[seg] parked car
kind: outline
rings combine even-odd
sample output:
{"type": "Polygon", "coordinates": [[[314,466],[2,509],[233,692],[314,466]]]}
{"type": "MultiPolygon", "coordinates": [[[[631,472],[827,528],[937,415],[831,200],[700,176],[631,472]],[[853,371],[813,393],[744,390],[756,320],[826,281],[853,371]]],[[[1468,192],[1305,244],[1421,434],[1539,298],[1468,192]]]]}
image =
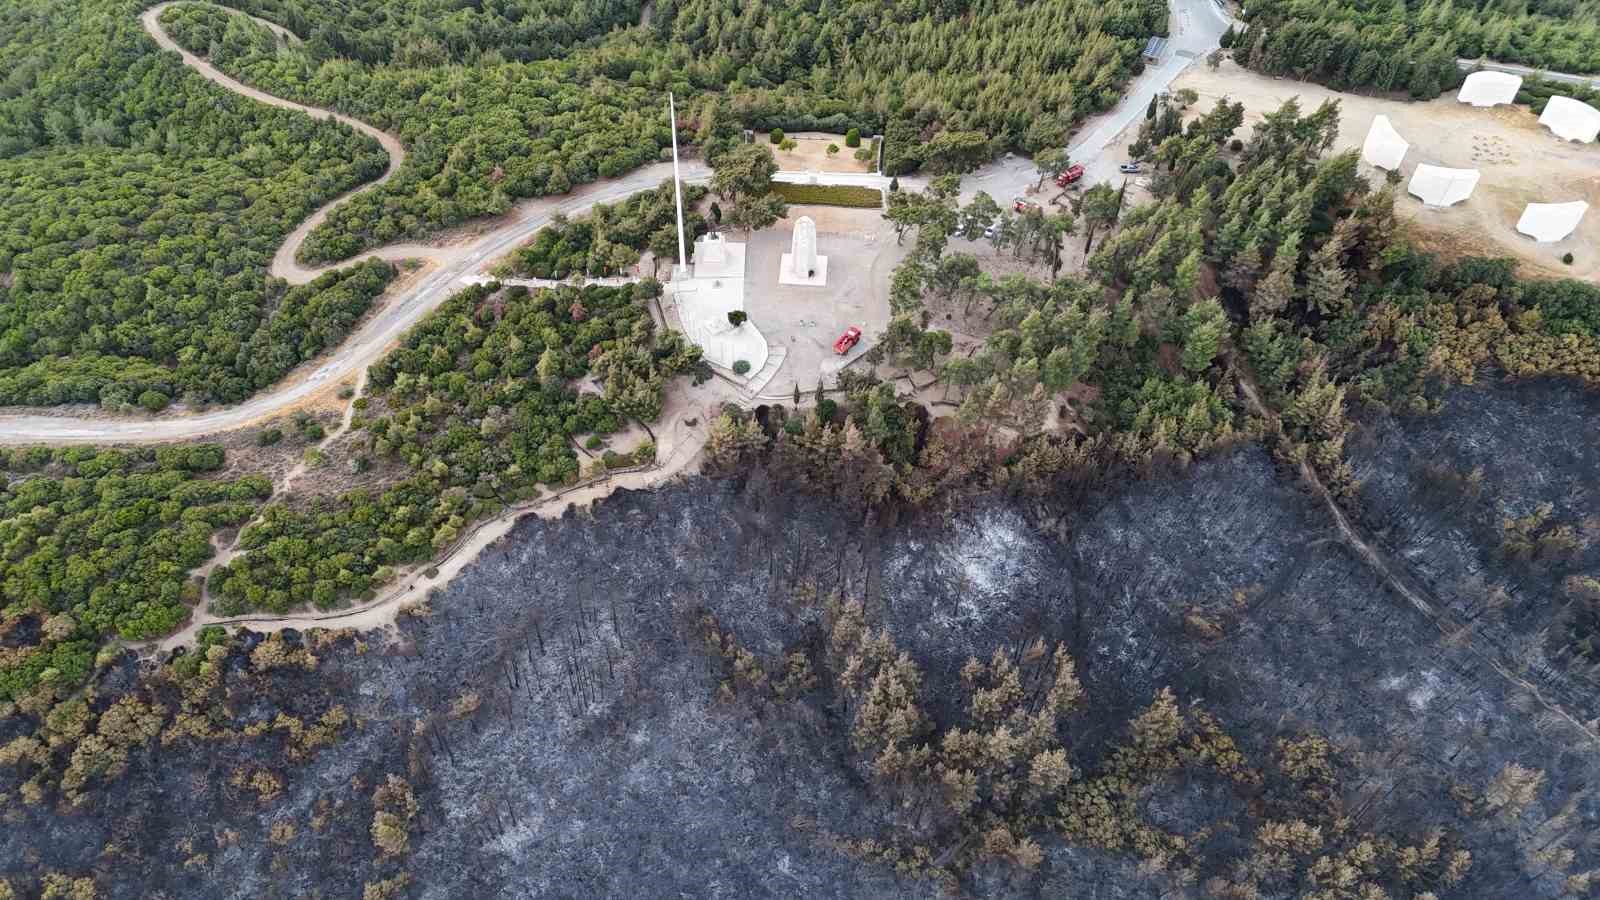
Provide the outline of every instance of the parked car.
{"type": "Polygon", "coordinates": [[[859,341],[862,334],[859,328],[855,326],[849,326],[834,344],[834,350],[837,355],[846,355],[859,341]]]}
{"type": "Polygon", "coordinates": [[[1033,209],[1037,208],[1037,204],[1022,197],[1018,197],[1013,199],[1013,208],[1016,213],[1026,213],[1033,209]]]}
{"type": "Polygon", "coordinates": [[[1119,167],[1120,172],[1126,174],[1136,174],[1142,171],[1141,163],[1136,161],[1121,164],[1119,167]]]}

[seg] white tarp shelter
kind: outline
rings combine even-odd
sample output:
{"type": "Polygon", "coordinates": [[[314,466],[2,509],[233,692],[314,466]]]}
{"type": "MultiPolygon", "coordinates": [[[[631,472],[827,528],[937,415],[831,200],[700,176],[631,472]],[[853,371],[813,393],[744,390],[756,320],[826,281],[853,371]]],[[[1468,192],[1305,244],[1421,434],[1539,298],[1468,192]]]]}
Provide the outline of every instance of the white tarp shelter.
{"type": "Polygon", "coordinates": [[[1479,170],[1455,169],[1422,164],[1418,166],[1408,186],[1408,192],[1422,200],[1425,205],[1436,207],[1446,207],[1467,199],[1472,193],[1480,177],[1479,170]]]}
{"type": "Polygon", "coordinates": [[[1552,96],[1548,102],[1538,121],[1563,139],[1593,143],[1600,132],[1600,111],[1586,103],[1564,96],[1552,96]]]}
{"type": "Polygon", "coordinates": [[[1376,115],[1362,148],[1362,160],[1373,166],[1393,171],[1398,169],[1410,146],[1393,127],[1389,119],[1383,115],[1376,115]]]}
{"type": "Polygon", "coordinates": [[[1541,243],[1552,243],[1560,241],[1573,233],[1587,211],[1588,204],[1582,200],[1563,203],[1541,204],[1528,204],[1517,225],[1517,230],[1541,243]]]}
{"type": "Polygon", "coordinates": [[[1524,79],[1519,76],[1507,73],[1491,71],[1479,71],[1467,75],[1458,93],[1458,101],[1477,107],[1492,107],[1497,105],[1513,103],[1524,79]]]}

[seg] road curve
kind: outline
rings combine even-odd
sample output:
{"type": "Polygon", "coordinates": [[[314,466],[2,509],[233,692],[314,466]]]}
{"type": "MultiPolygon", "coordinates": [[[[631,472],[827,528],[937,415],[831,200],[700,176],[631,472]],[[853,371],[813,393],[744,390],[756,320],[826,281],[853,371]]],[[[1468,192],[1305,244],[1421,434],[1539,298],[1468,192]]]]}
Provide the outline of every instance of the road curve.
{"type": "MultiPolygon", "coordinates": [[[[139,17],[143,28],[162,49],[178,53],[184,64],[225,89],[268,105],[302,112],[316,119],[333,119],[377,140],[388,156],[389,164],[382,176],[331,201],[313,213],[291,233],[276,253],[269,269],[270,274],[296,284],[307,283],[323,272],[350,264],[371,256],[393,257],[380,251],[333,265],[307,269],[296,263],[296,256],[307,235],[322,222],[333,208],[357,193],[378,187],[393,176],[406,159],[407,153],[401,141],[395,136],[354,118],[321,108],[308,106],[272,95],[244,84],[219,71],[207,61],[177,44],[159,23],[161,14],[176,3],[169,0],[146,9],[139,17]]],[[[265,20],[247,16],[282,37],[293,39],[287,30],[265,20]]],[[[230,9],[231,14],[246,15],[230,9]]]]}
{"type": "MultiPolygon", "coordinates": [[[[462,277],[476,273],[548,224],[555,215],[576,216],[598,203],[614,202],[655,186],[671,176],[671,164],[651,164],[618,178],[584,185],[567,194],[524,201],[516,205],[503,223],[466,244],[448,248],[396,244],[339,264],[343,267],[373,255],[390,260],[422,258],[437,266],[403,296],[385,296],[336,350],[295,370],[285,380],[239,404],[200,413],[118,417],[21,414],[0,416],[0,446],[41,444],[160,443],[187,440],[246,427],[288,409],[359,372],[377,360],[409,328],[459,290],[462,277]]],[[[378,139],[390,153],[389,178],[406,154],[395,137],[348,117],[278,98],[242,84],[177,46],[158,24],[159,11],[173,4],[164,2],[141,14],[143,25],[161,47],[179,52],[185,64],[220,86],[268,104],[298,110],[319,118],[332,117],[378,139]]],[[[319,274],[293,265],[293,249],[339,199],[322,208],[292,233],[278,253],[271,273],[298,284],[319,274]]],[[[710,169],[698,160],[683,164],[684,181],[702,184],[710,179],[710,169]]],[[[381,180],[357,190],[370,189],[381,180]]]]}
{"type": "MultiPolygon", "coordinates": [[[[1104,152],[1126,128],[1140,120],[1153,97],[1167,90],[1173,80],[1198,61],[1220,47],[1221,36],[1233,22],[1214,0],[1170,0],[1168,44],[1161,59],[1151,63],[1125,86],[1120,100],[1113,108],[1088,119],[1075,134],[1067,152],[1072,161],[1086,166],[1085,186],[1102,181],[1120,184],[1119,163],[1124,162],[1104,152]]],[[[1004,206],[1014,197],[1024,196],[1038,183],[1040,176],[1032,161],[1022,156],[1007,156],[964,178],[962,196],[967,201],[978,191],[984,191],[1004,206]]]]}
{"type": "MultiPolygon", "coordinates": [[[[197,413],[172,412],[156,416],[55,415],[40,413],[0,415],[0,445],[156,444],[193,439],[247,427],[279,414],[366,369],[412,326],[456,292],[463,277],[480,274],[488,263],[530,238],[556,215],[579,216],[597,203],[612,202],[654,187],[672,174],[670,164],[652,164],[618,178],[584,185],[568,194],[522,201],[499,225],[464,245],[442,248],[410,244],[388,245],[339,264],[344,267],[365,258],[424,259],[435,267],[403,295],[387,295],[335,351],[301,366],[278,384],[234,406],[197,413]]],[[[1215,8],[1215,0],[1174,0],[1171,56],[1136,80],[1119,104],[1073,147],[1074,156],[1096,166],[1113,166],[1113,160],[1098,158],[1105,142],[1142,111],[1150,98],[1197,57],[1215,48],[1227,21],[1215,8]]],[[[405,159],[405,150],[396,137],[359,120],[271,95],[237,81],[176,44],[158,23],[161,12],[174,3],[168,0],[143,11],[140,23],[161,48],[177,52],[185,65],[221,87],[263,103],[340,121],[379,141],[391,160],[385,176],[350,193],[371,189],[390,177],[405,159]]],[[[1030,161],[1010,156],[988,164],[964,180],[968,189],[985,189],[1002,198],[1021,193],[1038,178],[1030,161]]],[[[304,283],[327,269],[306,269],[293,262],[301,241],[349,193],[324,206],[296,228],[278,250],[269,272],[293,283],[304,283]]],[[[698,160],[682,164],[686,183],[709,182],[710,169],[698,160]]],[[[797,173],[828,183],[853,183],[848,175],[797,173]]],[[[295,39],[279,26],[257,19],[287,40],[295,39]]],[[[919,179],[904,179],[914,189],[919,179]]]]}

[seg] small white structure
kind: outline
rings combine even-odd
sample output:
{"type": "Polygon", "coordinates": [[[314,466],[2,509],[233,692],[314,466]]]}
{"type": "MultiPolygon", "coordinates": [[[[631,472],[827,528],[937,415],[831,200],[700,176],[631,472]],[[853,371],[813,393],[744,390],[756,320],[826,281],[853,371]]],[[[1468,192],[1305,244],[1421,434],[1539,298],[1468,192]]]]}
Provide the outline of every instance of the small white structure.
{"type": "Polygon", "coordinates": [[[1376,115],[1362,148],[1362,160],[1373,166],[1392,171],[1397,170],[1409,149],[1409,143],[1402,138],[1385,115],[1376,115]]]}
{"type": "Polygon", "coordinates": [[[1482,108],[1514,103],[1523,80],[1520,76],[1502,72],[1490,71],[1477,71],[1466,76],[1458,93],[1458,101],[1482,108]]]}
{"type": "Polygon", "coordinates": [[[745,245],[727,242],[719,232],[709,232],[696,240],[692,271],[695,278],[742,277],[744,271],[745,245]]]}
{"type": "Polygon", "coordinates": [[[811,286],[825,286],[827,278],[828,257],[817,254],[817,241],[814,221],[809,216],[800,216],[796,222],[793,233],[791,251],[782,255],[778,281],[784,285],[811,286]]]}
{"type": "Polygon", "coordinates": [[[1480,177],[1479,170],[1455,169],[1422,164],[1417,168],[1407,188],[1409,193],[1419,198],[1425,205],[1433,207],[1447,207],[1470,198],[1480,177]]]}
{"type": "Polygon", "coordinates": [[[1564,239],[1573,233],[1587,211],[1588,204],[1582,200],[1563,203],[1543,204],[1528,204],[1516,227],[1519,232],[1529,236],[1542,243],[1553,243],[1564,239]]]}
{"type": "Polygon", "coordinates": [[[1553,96],[1549,100],[1538,121],[1562,139],[1592,143],[1600,132],[1600,111],[1586,103],[1564,96],[1553,96]]]}
{"type": "MultiPolygon", "coordinates": [[[[730,311],[744,311],[745,245],[726,242],[720,233],[709,233],[696,240],[693,266],[687,264],[674,100],[669,93],[669,120],[671,124],[673,170],[678,246],[678,263],[674,267],[670,289],[685,336],[701,347],[704,360],[727,369],[733,369],[738,362],[746,362],[749,368],[744,374],[747,386],[762,373],[770,355],[768,343],[758,329],[747,320],[736,326],[727,318],[730,311]]],[[[775,370],[764,377],[770,379],[775,370]]]]}

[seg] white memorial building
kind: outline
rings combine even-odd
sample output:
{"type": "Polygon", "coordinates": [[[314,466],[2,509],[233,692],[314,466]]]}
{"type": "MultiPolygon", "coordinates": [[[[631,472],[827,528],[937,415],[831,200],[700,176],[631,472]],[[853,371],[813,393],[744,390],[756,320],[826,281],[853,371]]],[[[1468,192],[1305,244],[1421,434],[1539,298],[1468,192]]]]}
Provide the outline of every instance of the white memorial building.
{"type": "Polygon", "coordinates": [[[1543,204],[1529,203],[1517,224],[1517,231],[1542,243],[1553,243],[1564,239],[1574,232],[1586,213],[1588,204],[1582,200],[1563,203],[1543,204]]]}
{"type": "Polygon", "coordinates": [[[767,362],[769,354],[768,342],[754,324],[746,320],[735,326],[729,318],[729,312],[744,312],[745,264],[745,244],[726,241],[720,233],[706,234],[696,241],[693,267],[687,263],[676,135],[675,106],[669,94],[669,113],[672,118],[672,143],[679,258],[669,287],[685,335],[701,348],[705,361],[724,369],[734,370],[739,362],[748,363],[748,375],[760,372],[767,362]]]}
{"type": "Polygon", "coordinates": [[[1554,96],[1549,99],[1538,121],[1558,136],[1567,140],[1586,142],[1593,142],[1600,133],[1600,111],[1586,103],[1564,96],[1554,96]]]}

